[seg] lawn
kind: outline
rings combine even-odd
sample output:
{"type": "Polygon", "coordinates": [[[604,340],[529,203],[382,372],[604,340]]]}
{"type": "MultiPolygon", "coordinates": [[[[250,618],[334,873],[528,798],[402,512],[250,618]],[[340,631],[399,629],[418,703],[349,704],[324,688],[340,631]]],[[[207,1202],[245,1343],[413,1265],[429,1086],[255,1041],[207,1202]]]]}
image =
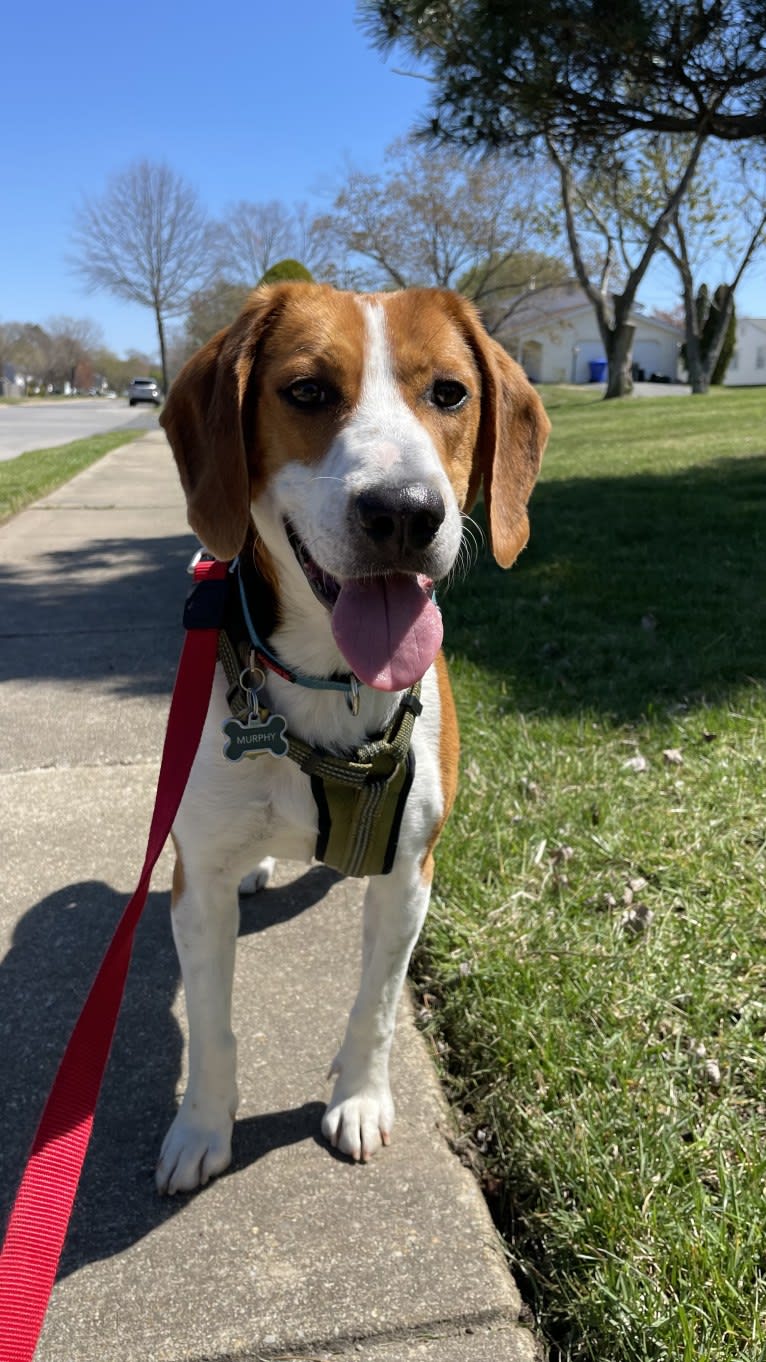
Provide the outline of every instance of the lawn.
{"type": "Polygon", "coordinates": [[[763,740],[766,711],[766,399],[763,390],[718,391],[706,398],[669,398],[603,403],[589,393],[551,389],[545,396],[555,428],[531,508],[531,544],[507,576],[486,555],[440,601],[463,737],[462,782],[458,805],[439,848],[433,909],[413,967],[421,1012],[459,1116],[458,1148],[481,1172],[513,1266],[554,1358],[601,1362],[762,1362],[766,1354],[766,915],[766,775],[763,740]]]}
{"type": "Polygon", "coordinates": [[[21,510],[27,505],[64,483],[111,450],[127,443],[143,432],[124,430],[89,437],[58,447],[27,452],[9,460],[0,461],[0,523],[21,510]]]}

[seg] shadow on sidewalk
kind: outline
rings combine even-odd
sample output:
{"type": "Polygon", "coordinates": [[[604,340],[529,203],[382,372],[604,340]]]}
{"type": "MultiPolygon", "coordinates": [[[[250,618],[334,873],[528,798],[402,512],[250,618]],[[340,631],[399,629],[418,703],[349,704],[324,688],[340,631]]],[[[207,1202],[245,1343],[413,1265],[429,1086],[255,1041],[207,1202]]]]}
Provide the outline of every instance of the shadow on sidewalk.
{"type": "MultiPolygon", "coordinates": [[[[151,893],[137,932],[131,970],[59,1275],[63,1277],[92,1261],[111,1256],[129,1247],[184,1208],[187,1197],[159,1198],[154,1189],[153,1170],[161,1141],[176,1109],[175,1092],[181,1070],[182,1036],[171,1009],[179,986],[179,970],[171,935],[168,893],[151,893]]],[[[0,1087],[4,1102],[4,1137],[0,1145],[0,1225],[4,1225],[44,1101],[69,1035],[126,899],[101,881],[69,885],[38,903],[18,924],[11,949],[0,966],[0,1087]]],[[[240,1121],[235,1125],[233,1174],[276,1149],[308,1139],[318,1139],[322,1104],[313,1100],[296,1109],[270,1112],[240,1121]]],[[[320,901],[338,877],[323,867],[312,867],[290,885],[241,899],[241,935],[250,935],[288,921],[320,901]]]]}
{"type": "Polygon", "coordinates": [[[41,549],[31,576],[27,564],[0,563],[0,614],[4,644],[0,652],[0,680],[95,682],[119,695],[167,693],[171,688],[182,640],[183,601],[192,583],[185,570],[197,543],[192,533],[174,536],[96,539],[73,548],[41,549]]]}

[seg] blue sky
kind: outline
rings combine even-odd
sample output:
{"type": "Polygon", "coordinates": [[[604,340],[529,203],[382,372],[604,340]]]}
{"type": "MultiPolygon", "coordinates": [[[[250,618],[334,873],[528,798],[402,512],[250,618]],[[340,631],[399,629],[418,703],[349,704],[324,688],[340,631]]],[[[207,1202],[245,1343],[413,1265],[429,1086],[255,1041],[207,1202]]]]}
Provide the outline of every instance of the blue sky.
{"type": "MultiPolygon", "coordinates": [[[[353,0],[230,1],[216,6],[193,0],[154,7],[111,6],[86,0],[67,9],[43,0],[35,8],[8,5],[3,17],[1,98],[3,143],[0,159],[0,320],[40,321],[59,314],[90,318],[102,326],[107,344],[119,354],[132,347],[154,352],[156,345],[151,313],[103,294],[87,294],[67,263],[74,210],[81,194],[100,195],[111,175],[137,159],[165,160],[195,186],[208,210],[217,217],[236,199],[300,201],[326,207],[332,185],[348,161],[375,170],[388,143],[408,131],[428,102],[425,83],[401,76],[372,49],[357,25],[353,0]]],[[[761,260],[739,291],[739,313],[766,316],[766,270],[761,260]]],[[[672,307],[678,289],[668,268],[655,269],[640,298],[649,306],[672,307]]]]}

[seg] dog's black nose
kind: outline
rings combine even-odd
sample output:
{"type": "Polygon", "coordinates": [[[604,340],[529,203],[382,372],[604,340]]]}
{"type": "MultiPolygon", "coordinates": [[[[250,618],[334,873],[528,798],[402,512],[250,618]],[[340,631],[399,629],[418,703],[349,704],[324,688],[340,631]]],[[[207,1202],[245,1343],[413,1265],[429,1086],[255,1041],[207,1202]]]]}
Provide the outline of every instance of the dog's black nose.
{"type": "Polygon", "coordinates": [[[436,489],[420,484],[398,487],[379,487],[359,494],[356,501],[356,513],[361,527],[374,543],[384,549],[403,551],[424,549],[431,543],[445,518],[446,510],[442,496],[436,489]]]}

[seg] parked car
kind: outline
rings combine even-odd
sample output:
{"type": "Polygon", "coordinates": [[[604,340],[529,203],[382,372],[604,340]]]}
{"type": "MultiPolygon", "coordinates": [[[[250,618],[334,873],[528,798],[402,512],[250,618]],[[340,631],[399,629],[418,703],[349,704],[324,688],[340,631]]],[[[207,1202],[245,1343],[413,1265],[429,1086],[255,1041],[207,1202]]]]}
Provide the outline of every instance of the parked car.
{"type": "Polygon", "coordinates": [[[156,381],[150,378],[142,377],[136,377],[131,380],[128,389],[128,399],[131,407],[140,402],[150,402],[157,406],[161,404],[162,398],[160,390],[156,381]]]}

